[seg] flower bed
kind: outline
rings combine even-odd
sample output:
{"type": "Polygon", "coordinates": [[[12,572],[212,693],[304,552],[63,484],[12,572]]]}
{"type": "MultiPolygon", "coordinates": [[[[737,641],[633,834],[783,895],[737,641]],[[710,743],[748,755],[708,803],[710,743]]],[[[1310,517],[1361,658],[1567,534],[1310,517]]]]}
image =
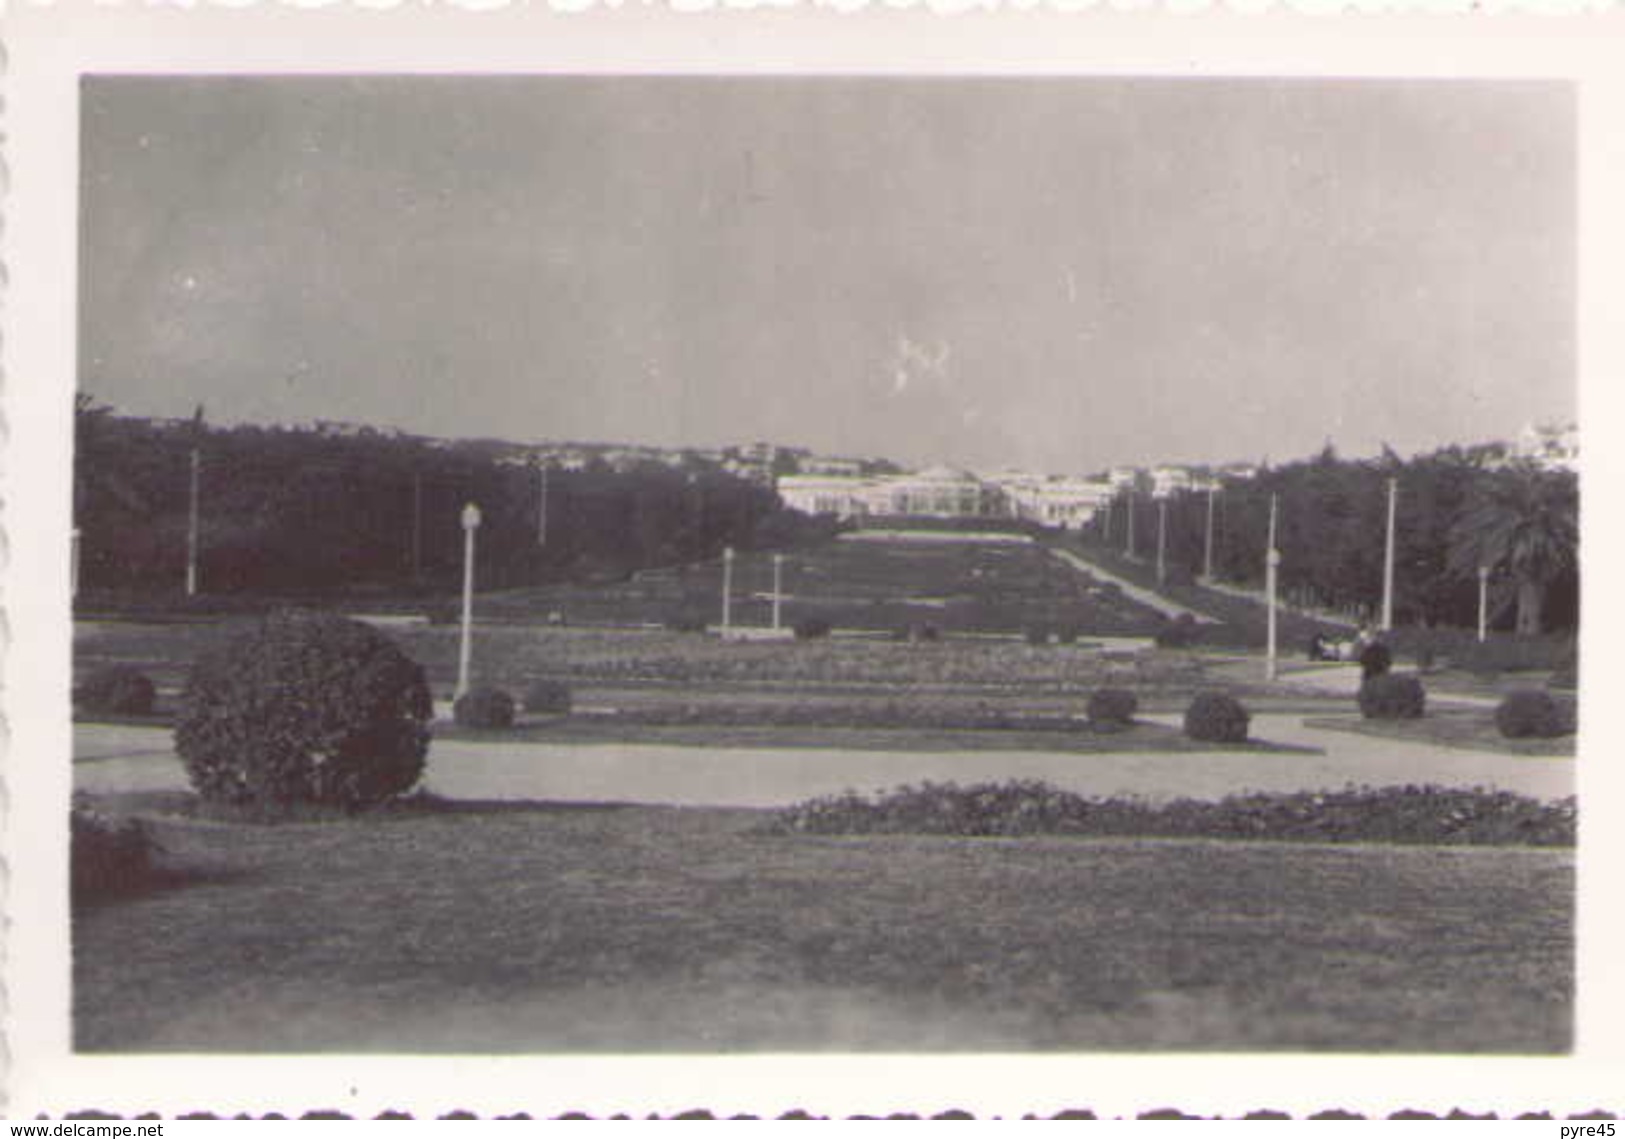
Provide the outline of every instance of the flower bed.
{"type": "Polygon", "coordinates": [[[973,836],[1055,835],[1231,838],[1310,842],[1377,842],[1411,844],[1573,846],[1577,807],[1574,798],[1548,804],[1506,792],[1449,789],[1433,786],[1349,787],[1336,791],[1236,795],[1217,801],[1179,800],[1159,805],[1133,799],[1091,799],[1038,781],[1015,781],[968,785],[925,783],[870,797],[851,792],[809,800],[778,813],[769,829],[783,833],[848,834],[927,834],[973,836]]]}

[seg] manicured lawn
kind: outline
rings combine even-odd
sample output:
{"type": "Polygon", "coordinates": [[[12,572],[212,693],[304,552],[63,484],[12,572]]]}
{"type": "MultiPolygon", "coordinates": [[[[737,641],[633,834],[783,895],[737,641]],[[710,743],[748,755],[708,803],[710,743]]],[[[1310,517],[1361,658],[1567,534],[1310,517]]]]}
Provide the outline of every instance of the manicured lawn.
{"type": "Polygon", "coordinates": [[[1305,720],[1307,726],[1350,732],[1382,738],[1431,743],[1473,751],[1536,757],[1573,757],[1576,753],[1576,736],[1568,735],[1550,739],[1509,739],[1499,734],[1492,709],[1445,709],[1429,711],[1420,719],[1400,720],[1366,719],[1357,715],[1316,717],[1305,720]]]}
{"type": "MultiPolygon", "coordinates": [[[[926,622],[944,630],[1020,632],[1028,623],[1070,624],[1094,633],[1149,634],[1159,626],[1157,614],[1114,591],[1101,589],[1035,544],[905,541],[835,541],[786,553],[782,568],[783,620],[789,625],[804,617],[817,617],[845,629],[899,629],[926,622]]],[[[660,623],[683,618],[720,622],[722,567],[718,561],[639,573],[631,581],[588,586],[562,585],[502,591],[481,596],[480,611],[487,616],[537,620],[555,612],[572,623],[660,623]]],[[[734,562],[732,620],[745,626],[770,623],[774,571],[771,553],[742,551],[734,562]]]]}
{"type": "MultiPolygon", "coordinates": [[[[468,807],[453,810],[281,827],[168,820],[157,827],[174,880],[144,895],[81,910],[74,921],[76,1046],[89,1050],[312,1050],[457,1051],[827,1049],[1311,1049],[1548,1052],[1569,1048],[1572,1004],[1573,853],[1535,850],[1351,847],[1200,841],[791,836],[762,833],[760,813],[666,808],[468,807]]],[[[170,799],[121,804],[152,810],[170,799]]]]}

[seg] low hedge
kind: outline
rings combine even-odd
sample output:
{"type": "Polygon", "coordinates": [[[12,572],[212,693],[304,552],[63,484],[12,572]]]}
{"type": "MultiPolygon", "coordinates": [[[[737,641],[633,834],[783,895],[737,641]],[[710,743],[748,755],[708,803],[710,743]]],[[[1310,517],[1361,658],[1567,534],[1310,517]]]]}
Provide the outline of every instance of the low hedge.
{"type": "Polygon", "coordinates": [[[1575,842],[1577,807],[1573,797],[1551,804],[1506,792],[1431,786],[1347,787],[1340,790],[1232,795],[1217,802],[1183,799],[1163,804],[1123,798],[1088,798],[1036,780],[966,785],[926,783],[870,797],[851,792],[809,800],[778,813],[766,828],[779,834],[923,834],[969,836],[1062,835],[1101,837],[1188,837],[1317,842],[1384,842],[1398,844],[1570,846],[1575,842]]]}
{"type": "Polygon", "coordinates": [[[524,691],[523,702],[525,710],[530,713],[545,714],[568,714],[572,709],[572,692],[568,684],[561,681],[543,678],[531,681],[524,691]]]}
{"type": "Polygon", "coordinates": [[[515,718],[515,703],[511,695],[502,689],[486,686],[473,687],[457,698],[453,706],[454,720],[459,726],[480,729],[504,729],[512,726],[515,718]]]}
{"type": "Polygon", "coordinates": [[[156,689],[152,680],[136,668],[125,665],[106,665],[93,670],[73,692],[73,704],[84,713],[129,716],[151,715],[156,701],[156,689]]]}
{"type": "Polygon", "coordinates": [[[126,895],[138,891],[147,885],[153,874],[155,856],[161,851],[147,825],[137,819],[114,819],[76,803],[70,811],[70,888],[73,901],[79,903],[126,895]]]}
{"type": "Polygon", "coordinates": [[[1107,727],[1120,727],[1132,724],[1138,708],[1137,696],[1132,690],[1108,687],[1099,689],[1091,694],[1087,704],[1087,717],[1092,725],[1107,727]]]}
{"type": "Polygon", "coordinates": [[[1413,676],[1384,673],[1372,677],[1362,682],[1358,694],[1358,703],[1363,717],[1367,719],[1393,720],[1421,718],[1425,710],[1425,690],[1420,680],[1413,676]]]}
{"type": "Polygon", "coordinates": [[[1190,613],[1180,613],[1177,617],[1165,623],[1155,635],[1155,642],[1159,647],[1172,648],[1188,648],[1197,643],[1201,635],[1200,627],[1194,618],[1190,613]]]}

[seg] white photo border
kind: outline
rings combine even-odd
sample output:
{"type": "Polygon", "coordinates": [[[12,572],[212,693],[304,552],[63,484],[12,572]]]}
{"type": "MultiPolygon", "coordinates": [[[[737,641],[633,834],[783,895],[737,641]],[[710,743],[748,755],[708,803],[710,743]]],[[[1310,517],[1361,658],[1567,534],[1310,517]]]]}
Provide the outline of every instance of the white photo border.
{"type": "Polygon", "coordinates": [[[1299,1117],[1334,1109],[1380,1118],[1399,1110],[1566,1114],[1625,1108],[1625,923],[1616,904],[1625,851],[1621,707],[1606,699],[1614,673],[1607,646],[1624,627],[1611,585],[1625,578],[1611,495],[1621,484],[1617,382],[1625,380],[1625,322],[1620,321],[1625,197],[1625,26],[1617,12],[1560,18],[1530,14],[1307,17],[1280,10],[1248,17],[1222,11],[968,11],[945,17],[920,7],[837,13],[810,7],[681,13],[649,6],[572,12],[520,6],[480,12],[448,8],[100,6],[77,2],[16,5],[5,18],[4,391],[5,1038],[4,1113],[12,1117],[80,1111],[298,1115],[308,1111],[509,1114],[712,1112],[770,1117],[795,1109],[831,1116],[963,1110],[978,1116],[1047,1115],[1074,1108],[1113,1118],[1162,1108],[1235,1118],[1265,1108],[1299,1117]],[[70,1049],[66,826],[70,794],[68,573],[72,396],[75,385],[79,77],[87,73],[298,73],[972,74],[1543,78],[1572,82],[1577,100],[1580,162],[1578,364],[1581,405],[1585,692],[1582,710],[1576,1049],[1565,1057],[1143,1054],[420,1057],[76,1055],[70,1049]]]}

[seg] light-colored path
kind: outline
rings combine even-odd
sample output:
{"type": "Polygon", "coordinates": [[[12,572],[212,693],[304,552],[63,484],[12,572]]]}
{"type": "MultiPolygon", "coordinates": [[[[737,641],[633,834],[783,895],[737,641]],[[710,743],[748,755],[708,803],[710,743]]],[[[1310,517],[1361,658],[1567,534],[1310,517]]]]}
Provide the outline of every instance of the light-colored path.
{"type": "Polygon", "coordinates": [[[1212,624],[1220,623],[1215,618],[1171,600],[1153,591],[1137,585],[1104,569],[1068,550],[1050,547],[1050,552],[1061,561],[1077,571],[1102,581],[1116,585],[1127,596],[1139,603],[1155,610],[1170,618],[1188,614],[1199,623],[1212,624]]]}
{"type": "MultiPolygon", "coordinates": [[[[1072,754],[1025,751],[865,752],[817,749],[710,749],[663,745],[497,743],[439,740],[432,746],[426,788],[449,798],[599,802],[626,801],[680,805],[771,807],[848,789],[867,792],[925,780],[967,782],[1016,778],[1041,780],[1086,795],[1214,799],[1242,791],[1334,790],[1349,784],[1379,786],[1413,784],[1496,788],[1548,800],[1574,794],[1575,762],[1567,758],[1530,758],[1464,751],[1305,727],[1302,715],[1265,714],[1254,717],[1253,735],[1270,741],[1326,748],[1326,755],[1233,752],[1072,754]]],[[[162,729],[79,724],[75,730],[75,787],[90,792],[184,790],[186,779],[162,729]]],[[[1177,724],[1177,715],[1147,718],[1177,724]]]]}

